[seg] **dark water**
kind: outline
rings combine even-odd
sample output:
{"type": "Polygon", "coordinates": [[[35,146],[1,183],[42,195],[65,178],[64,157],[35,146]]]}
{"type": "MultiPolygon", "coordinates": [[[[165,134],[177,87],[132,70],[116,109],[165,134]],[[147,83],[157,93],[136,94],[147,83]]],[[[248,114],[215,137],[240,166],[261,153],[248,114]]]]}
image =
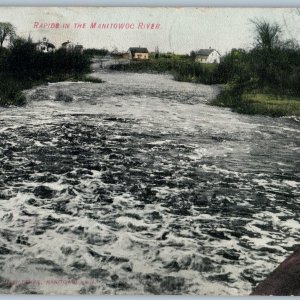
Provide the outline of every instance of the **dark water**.
{"type": "Polygon", "coordinates": [[[144,74],[111,73],[102,71],[94,74],[106,81],[102,84],[82,83],[59,83],[38,87],[26,92],[29,102],[25,108],[1,109],[0,117],[0,293],[32,293],[135,294],[176,294],[245,295],[300,243],[299,231],[300,123],[296,118],[273,118],[241,115],[205,104],[218,92],[218,87],[175,82],[169,76],[144,74]],[[58,90],[73,97],[73,102],[67,103],[54,101],[58,90]]]}

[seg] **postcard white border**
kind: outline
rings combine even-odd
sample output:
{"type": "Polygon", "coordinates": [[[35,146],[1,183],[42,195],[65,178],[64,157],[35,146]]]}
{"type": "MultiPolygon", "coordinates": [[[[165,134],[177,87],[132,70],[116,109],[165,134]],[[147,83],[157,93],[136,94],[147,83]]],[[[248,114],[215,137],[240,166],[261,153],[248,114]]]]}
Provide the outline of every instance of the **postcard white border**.
{"type": "MultiPolygon", "coordinates": [[[[121,7],[158,7],[156,6],[164,7],[168,6],[173,7],[197,7],[201,6],[210,7],[300,7],[300,0],[248,0],[147,0],[68,0],[0,0],[0,6],[104,6],[121,7]]],[[[219,300],[230,299],[242,300],[246,297],[238,296],[186,296],[135,296],[100,296],[102,295],[92,296],[84,295],[72,296],[68,295],[64,296],[38,295],[0,295],[0,300],[8,299],[13,300],[69,300],[73,299],[84,300],[93,300],[98,299],[102,300],[123,299],[128,300],[132,299],[141,300],[173,300],[175,297],[179,300],[188,300],[192,298],[197,299],[219,300]]],[[[265,299],[263,296],[249,296],[254,300],[265,299]]],[[[288,297],[276,296],[276,300],[286,299],[288,297]]]]}

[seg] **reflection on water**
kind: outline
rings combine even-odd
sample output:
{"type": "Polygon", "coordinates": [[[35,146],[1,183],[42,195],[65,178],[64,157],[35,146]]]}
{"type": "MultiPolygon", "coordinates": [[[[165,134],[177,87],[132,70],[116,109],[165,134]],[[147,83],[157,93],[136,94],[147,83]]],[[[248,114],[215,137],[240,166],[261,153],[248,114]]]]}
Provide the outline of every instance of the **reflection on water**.
{"type": "Polygon", "coordinates": [[[114,73],[102,71],[94,74],[106,81],[102,84],[65,82],[41,86],[26,92],[30,103],[24,108],[11,108],[0,111],[0,223],[0,292],[5,293],[16,293],[149,294],[215,294],[245,295],[299,244],[299,160],[299,122],[294,118],[273,118],[241,115],[205,104],[218,93],[218,87],[176,82],[166,75],[114,73]],[[56,91],[62,91],[73,97],[73,102],[68,103],[55,101],[56,91]]]}

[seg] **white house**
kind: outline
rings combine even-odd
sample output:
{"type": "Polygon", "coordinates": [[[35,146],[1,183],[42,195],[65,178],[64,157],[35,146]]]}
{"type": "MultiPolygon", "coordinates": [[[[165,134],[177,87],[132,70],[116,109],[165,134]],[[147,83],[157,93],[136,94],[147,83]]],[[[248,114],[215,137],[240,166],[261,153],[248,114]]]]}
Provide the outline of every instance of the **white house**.
{"type": "Polygon", "coordinates": [[[36,45],[36,49],[41,52],[45,53],[54,52],[55,50],[55,46],[51,43],[49,42],[47,38],[44,37],[43,40],[35,44],[36,45]]]}
{"type": "Polygon", "coordinates": [[[132,47],[128,49],[129,57],[130,59],[139,60],[145,60],[149,59],[149,52],[147,48],[136,47],[132,47]]]}
{"type": "Polygon", "coordinates": [[[216,50],[211,48],[207,49],[201,49],[197,51],[195,51],[195,61],[201,63],[220,63],[220,59],[221,57],[220,53],[216,50]]]}

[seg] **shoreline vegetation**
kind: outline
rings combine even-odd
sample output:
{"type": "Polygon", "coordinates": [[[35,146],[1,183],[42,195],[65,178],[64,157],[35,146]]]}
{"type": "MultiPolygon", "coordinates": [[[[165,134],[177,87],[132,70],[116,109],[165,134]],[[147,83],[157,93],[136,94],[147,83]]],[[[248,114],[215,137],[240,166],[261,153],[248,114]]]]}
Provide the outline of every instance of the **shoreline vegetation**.
{"type": "MultiPolygon", "coordinates": [[[[282,31],[278,24],[252,20],[255,31],[254,47],[250,50],[238,49],[233,49],[223,57],[219,64],[206,64],[197,62],[196,54],[193,50],[189,55],[181,55],[169,53],[159,53],[158,49],[146,60],[131,60],[129,64],[118,64],[110,66],[112,70],[132,72],[165,73],[171,74],[176,81],[181,81],[205,84],[223,84],[224,88],[217,97],[210,102],[211,105],[230,108],[237,113],[267,115],[272,117],[291,116],[300,116],[300,48],[296,40],[283,40],[282,31]]],[[[83,81],[101,84],[102,80],[87,75],[90,71],[91,60],[94,56],[103,57],[110,53],[105,49],[86,49],[82,52],[71,51],[61,48],[54,52],[44,53],[37,50],[35,45],[30,38],[24,39],[15,37],[8,48],[0,47],[0,106],[19,105],[25,104],[26,100],[21,90],[28,89],[36,85],[60,81],[83,81]]]]}
{"type": "Polygon", "coordinates": [[[252,114],[267,115],[272,117],[291,116],[300,116],[300,48],[296,40],[284,40],[282,37],[282,31],[280,27],[277,23],[269,23],[263,20],[262,21],[252,20],[255,31],[255,39],[253,48],[249,50],[239,49],[233,49],[222,58],[220,64],[208,64],[198,63],[195,58],[195,52],[191,51],[190,55],[163,54],[155,53],[155,55],[151,55],[148,61],[134,61],[130,64],[116,65],[110,67],[114,70],[133,72],[145,72],[168,73],[173,75],[174,80],[206,84],[224,84],[224,89],[217,97],[210,102],[211,105],[223,107],[229,107],[233,111],[245,114],[252,114]]]}
{"type": "Polygon", "coordinates": [[[26,104],[26,99],[22,92],[23,90],[31,88],[37,85],[46,84],[49,82],[68,81],[81,81],[97,83],[102,83],[101,79],[95,78],[87,75],[90,71],[90,61],[91,55],[88,53],[83,53],[76,51],[67,51],[64,49],[59,49],[55,52],[49,53],[44,53],[37,50],[34,43],[30,39],[26,40],[20,38],[16,38],[8,49],[3,47],[0,48],[0,106],[21,106],[26,104]]]}
{"type": "Polygon", "coordinates": [[[160,54],[159,58],[152,55],[151,54],[149,60],[132,61],[128,64],[122,64],[122,63],[109,66],[111,70],[119,71],[134,72],[159,73],[163,73],[172,74],[175,80],[178,81],[192,82],[196,83],[209,84],[223,83],[217,71],[217,64],[201,64],[191,60],[190,56],[186,55],[168,54],[160,54]]]}
{"type": "MultiPolygon", "coordinates": [[[[216,64],[203,64],[195,62],[191,62],[190,58],[186,56],[174,55],[167,57],[162,57],[158,59],[151,57],[146,61],[136,61],[129,64],[119,64],[110,66],[110,70],[143,73],[160,73],[171,74],[176,81],[180,81],[205,84],[223,84],[224,88],[217,97],[210,102],[211,105],[223,107],[229,107],[232,111],[245,114],[255,114],[266,115],[274,117],[291,116],[300,116],[300,95],[295,94],[288,91],[282,93],[275,89],[264,89],[254,84],[247,82],[248,86],[243,87],[241,82],[235,82],[236,78],[234,80],[226,82],[223,76],[222,69],[226,63],[222,62],[219,66],[216,64]]],[[[232,50],[239,52],[240,50],[232,50]]]]}

